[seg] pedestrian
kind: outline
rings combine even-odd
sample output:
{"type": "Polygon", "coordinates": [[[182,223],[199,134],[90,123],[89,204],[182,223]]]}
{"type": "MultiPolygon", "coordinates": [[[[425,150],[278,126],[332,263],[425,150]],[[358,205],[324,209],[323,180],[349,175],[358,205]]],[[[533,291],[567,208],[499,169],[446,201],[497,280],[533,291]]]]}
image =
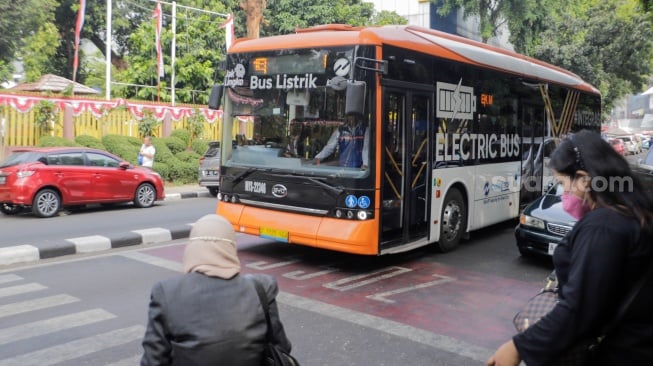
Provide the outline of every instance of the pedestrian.
{"type": "Polygon", "coordinates": [[[355,116],[352,115],[347,117],[347,121],[336,129],[335,129],[324,148],[315,156],[315,163],[318,165],[326,158],[332,155],[337,148],[338,152],[339,166],[367,169],[369,158],[369,129],[355,116]]]}
{"type": "Polygon", "coordinates": [[[263,354],[267,328],[266,320],[253,280],[262,285],[267,295],[274,342],[289,353],[291,348],[280,319],[275,298],[278,292],[276,280],[268,275],[241,275],[239,258],[237,254],[235,234],[231,224],[221,216],[209,214],[202,217],[193,225],[183,259],[183,274],[157,283],[152,288],[147,329],[142,343],[144,350],[140,366],[159,365],[198,365],[259,366],[263,364],[263,354]]]}
{"type": "Polygon", "coordinates": [[[151,136],[147,136],[143,138],[143,143],[140,149],[139,154],[139,164],[145,167],[151,168],[153,167],[154,157],[156,153],[156,149],[151,143],[151,136]]]}
{"type": "MultiPolygon", "coordinates": [[[[639,279],[653,263],[653,199],[632,172],[626,160],[596,133],[584,130],[569,137],[553,152],[549,164],[556,178],[563,186],[562,205],[565,211],[578,220],[572,229],[554,251],[553,262],[558,282],[558,301],[549,313],[504,344],[488,359],[487,365],[518,365],[522,359],[527,365],[555,365],[556,360],[568,349],[584,340],[595,338],[617,315],[618,309],[639,279]]],[[[653,365],[653,285],[648,281],[640,290],[638,295],[615,326],[611,327],[593,354],[591,365],[653,365]]]]}

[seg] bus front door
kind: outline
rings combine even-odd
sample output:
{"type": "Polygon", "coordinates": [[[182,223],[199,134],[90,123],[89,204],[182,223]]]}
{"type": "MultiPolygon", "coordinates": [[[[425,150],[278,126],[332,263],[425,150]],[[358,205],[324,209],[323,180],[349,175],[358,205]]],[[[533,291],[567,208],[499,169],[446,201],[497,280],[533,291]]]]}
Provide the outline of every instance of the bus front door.
{"type": "Polygon", "coordinates": [[[405,91],[385,88],[383,105],[382,176],[381,195],[382,199],[381,214],[382,228],[380,250],[413,242],[426,241],[428,236],[430,196],[430,170],[428,162],[430,158],[429,136],[431,128],[428,122],[432,120],[433,108],[433,94],[426,92],[405,91]]]}

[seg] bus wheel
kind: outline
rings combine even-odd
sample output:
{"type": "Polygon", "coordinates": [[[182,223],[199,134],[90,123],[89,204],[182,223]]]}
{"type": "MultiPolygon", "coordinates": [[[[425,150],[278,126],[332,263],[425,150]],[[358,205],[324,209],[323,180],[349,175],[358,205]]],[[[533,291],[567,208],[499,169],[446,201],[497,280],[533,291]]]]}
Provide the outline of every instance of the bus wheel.
{"type": "Polygon", "coordinates": [[[456,248],[466,230],[467,216],[467,211],[463,196],[458,189],[452,187],[446,195],[442,211],[441,220],[441,229],[439,242],[437,244],[437,249],[441,252],[447,252],[456,248]]]}

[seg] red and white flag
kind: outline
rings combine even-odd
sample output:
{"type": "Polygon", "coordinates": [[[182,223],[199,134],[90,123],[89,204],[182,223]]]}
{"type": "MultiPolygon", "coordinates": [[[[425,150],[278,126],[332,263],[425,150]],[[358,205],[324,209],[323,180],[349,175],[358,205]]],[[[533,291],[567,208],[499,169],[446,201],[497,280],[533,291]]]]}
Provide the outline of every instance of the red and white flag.
{"type": "Polygon", "coordinates": [[[226,21],[220,25],[220,28],[225,28],[226,32],[225,31],[226,41],[226,50],[228,51],[230,47],[233,43],[235,39],[234,24],[234,20],[233,13],[230,13],[226,21]]]}
{"type": "Polygon", "coordinates": [[[85,9],[86,4],[86,0],[79,0],[79,6],[76,23],[75,32],[74,48],[73,71],[73,81],[77,80],[76,79],[76,75],[79,64],[79,49],[81,33],[84,21],[85,9]]]}
{"type": "Polygon", "coordinates": [[[162,19],[163,15],[160,1],[157,2],[155,9],[152,16],[155,20],[155,42],[157,57],[157,74],[159,78],[164,77],[164,67],[162,50],[161,45],[161,41],[162,19]]]}

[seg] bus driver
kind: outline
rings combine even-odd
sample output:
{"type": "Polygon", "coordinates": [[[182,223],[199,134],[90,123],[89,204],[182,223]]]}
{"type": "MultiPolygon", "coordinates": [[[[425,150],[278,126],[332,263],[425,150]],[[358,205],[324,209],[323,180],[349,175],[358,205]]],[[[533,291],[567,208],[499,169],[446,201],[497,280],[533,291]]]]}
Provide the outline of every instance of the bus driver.
{"type": "Polygon", "coordinates": [[[339,166],[358,168],[363,170],[367,169],[369,157],[369,129],[360,120],[353,116],[349,116],[346,123],[338,127],[332,134],[324,148],[315,156],[315,163],[319,165],[320,161],[330,156],[337,148],[339,152],[339,166]]]}

